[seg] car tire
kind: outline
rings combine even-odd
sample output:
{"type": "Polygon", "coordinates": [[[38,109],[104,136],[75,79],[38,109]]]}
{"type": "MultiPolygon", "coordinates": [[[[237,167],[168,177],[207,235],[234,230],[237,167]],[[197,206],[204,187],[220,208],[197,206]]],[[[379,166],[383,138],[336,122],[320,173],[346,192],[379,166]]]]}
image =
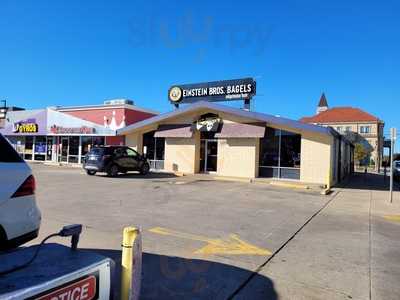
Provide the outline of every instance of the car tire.
{"type": "Polygon", "coordinates": [[[112,177],[116,177],[118,175],[119,169],[118,171],[118,166],[114,164],[110,166],[107,171],[108,176],[112,177]]]}
{"type": "Polygon", "coordinates": [[[96,171],[92,170],[86,170],[87,175],[91,175],[92,176],[96,174],[96,171]]]}
{"type": "Polygon", "coordinates": [[[148,163],[144,163],[142,166],[141,171],[140,169],[140,174],[143,175],[147,175],[149,173],[150,169],[150,167],[148,163]]]}

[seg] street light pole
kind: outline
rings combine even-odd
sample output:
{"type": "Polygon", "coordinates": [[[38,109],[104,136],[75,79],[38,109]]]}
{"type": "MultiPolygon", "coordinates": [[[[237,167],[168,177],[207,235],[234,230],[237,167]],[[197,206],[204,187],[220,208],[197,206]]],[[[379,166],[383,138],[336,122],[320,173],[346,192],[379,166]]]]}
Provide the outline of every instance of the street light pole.
{"type": "Polygon", "coordinates": [[[396,128],[391,128],[391,148],[390,167],[390,203],[394,202],[393,201],[393,182],[394,168],[393,164],[394,158],[394,144],[396,139],[397,133],[397,132],[396,128]]]}

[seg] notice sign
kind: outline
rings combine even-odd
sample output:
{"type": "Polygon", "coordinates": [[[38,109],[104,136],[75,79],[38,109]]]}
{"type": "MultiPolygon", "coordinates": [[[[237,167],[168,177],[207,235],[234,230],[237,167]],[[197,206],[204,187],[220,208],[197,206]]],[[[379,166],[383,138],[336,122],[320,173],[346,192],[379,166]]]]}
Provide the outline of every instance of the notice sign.
{"type": "Polygon", "coordinates": [[[246,78],[242,79],[238,79],[194,84],[178,85],[173,86],[169,89],[168,96],[171,103],[179,104],[180,103],[191,103],[203,100],[212,102],[215,101],[221,101],[244,100],[251,99],[256,93],[256,83],[253,78],[246,78]]]}
{"type": "Polygon", "coordinates": [[[33,298],[37,300],[93,300],[98,298],[98,291],[97,280],[95,275],[90,275],[72,283],[68,283],[53,290],[49,292],[33,298]]]}

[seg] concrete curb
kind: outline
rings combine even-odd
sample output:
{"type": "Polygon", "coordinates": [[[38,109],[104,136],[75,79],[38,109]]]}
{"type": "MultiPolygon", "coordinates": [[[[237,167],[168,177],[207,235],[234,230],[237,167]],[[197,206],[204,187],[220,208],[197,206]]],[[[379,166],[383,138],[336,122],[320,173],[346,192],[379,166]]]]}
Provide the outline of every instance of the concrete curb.
{"type": "Polygon", "coordinates": [[[171,174],[173,174],[178,177],[182,177],[187,175],[186,174],[182,172],[174,172],[171,174]]]}
{"type": "Polygon", "coordinates": [[[301,189],[310,190],[311,188],[310,186],[306,185],[301,185],[293,183],[281,182],[279,182],[273,181],[268,184],[281,187],[284,187],[294,189],[301,189]]]}

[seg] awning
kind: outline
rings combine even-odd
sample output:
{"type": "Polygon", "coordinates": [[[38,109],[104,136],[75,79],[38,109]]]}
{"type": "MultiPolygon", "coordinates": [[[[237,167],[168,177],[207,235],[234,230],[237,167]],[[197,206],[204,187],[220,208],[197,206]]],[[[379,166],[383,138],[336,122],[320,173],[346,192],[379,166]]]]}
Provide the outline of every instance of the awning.
{"type": "Polygon", "coordinates": [[[264,137],[265,133],[265,124],[249,124],[227,123],[223,123],[222,126],[220,133],[216,133],[214,137],[221,138],[260,138],[264,137]]]}
{"type": "Polygon", "coordinates": [[[154,137],[160,137],[169,138],[173,137],[180,138],[190,138],[193,136],[192,125],[190,124],[170,124],[166,125],[160,125],[154,135],[154,137]]]}

